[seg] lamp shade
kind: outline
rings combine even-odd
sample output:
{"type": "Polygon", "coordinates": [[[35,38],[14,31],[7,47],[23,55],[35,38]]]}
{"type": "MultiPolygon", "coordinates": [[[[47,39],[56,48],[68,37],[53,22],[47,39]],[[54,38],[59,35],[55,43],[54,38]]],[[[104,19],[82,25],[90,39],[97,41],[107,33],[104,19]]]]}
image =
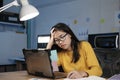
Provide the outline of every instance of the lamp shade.
{"type": "Polygon", "coordinates": [[[30,5],[23,5],[21,9],[20,13],[19,17],[20,15],[20,21],[25,21],[33,18],[39,15],[39,11],[33,6],[29,4],[30,5]]]}

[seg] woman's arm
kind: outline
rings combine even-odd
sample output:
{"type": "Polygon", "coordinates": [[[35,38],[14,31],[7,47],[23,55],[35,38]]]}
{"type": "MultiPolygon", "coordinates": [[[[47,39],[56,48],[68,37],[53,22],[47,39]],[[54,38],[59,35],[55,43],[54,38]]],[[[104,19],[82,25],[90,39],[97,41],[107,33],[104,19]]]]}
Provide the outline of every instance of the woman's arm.
{"type": "Polygon", "coordinates": [[[101,76],[102,74],[102,70],[100,65],[98,61],[94,51],[89,42],[83,42],[83,45],[86,52],[86,57],[87,61],[86,61],[89,68],[88,70],[85,71],[90,75],[92,75],[101,76]]]}
{"type": "Polygon", "coordinates": [[[51,35],[51,36],[46,48],[47,49],[51,49],[54,43],[54,33],[56,32],[53,32],[54,28],[50,31],[51,35]]]}

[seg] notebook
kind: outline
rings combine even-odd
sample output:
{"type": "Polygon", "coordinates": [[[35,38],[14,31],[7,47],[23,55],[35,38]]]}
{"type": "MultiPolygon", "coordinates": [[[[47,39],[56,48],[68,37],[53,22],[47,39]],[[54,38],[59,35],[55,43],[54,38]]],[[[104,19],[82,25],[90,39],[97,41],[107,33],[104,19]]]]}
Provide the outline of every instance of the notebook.
{"type": "Polygon", "coordinates": [[[51,57],[50,59],[52,52],[51,54],[51,50],[44,50],[30,49],[23,49],[23,53],[25,60],[27,68],[27,70],[28,74],[42,77],[49,78],[62,78],[66,77],[66,74],[62,72],[54,71],[53,70],[52,62],[51,57]]]}
{"type": "Polygon", "coordinates": [[[120,74],[116,74],[114,75],[107,79],[110,80],[120,80],[120,74]]]}

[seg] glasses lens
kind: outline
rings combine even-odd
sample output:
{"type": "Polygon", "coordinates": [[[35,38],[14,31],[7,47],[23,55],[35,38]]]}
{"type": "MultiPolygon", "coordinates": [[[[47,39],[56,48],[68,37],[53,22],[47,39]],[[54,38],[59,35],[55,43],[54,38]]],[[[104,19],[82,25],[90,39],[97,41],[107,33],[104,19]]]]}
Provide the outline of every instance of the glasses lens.
{"type": "Polygon", "coordinates": [[[55,40],[55,43],[58,44],[61,42],[59,41],[64,41],[66,38],[67,33],[64,35],[59,37],[61,38],[55,40]]]}

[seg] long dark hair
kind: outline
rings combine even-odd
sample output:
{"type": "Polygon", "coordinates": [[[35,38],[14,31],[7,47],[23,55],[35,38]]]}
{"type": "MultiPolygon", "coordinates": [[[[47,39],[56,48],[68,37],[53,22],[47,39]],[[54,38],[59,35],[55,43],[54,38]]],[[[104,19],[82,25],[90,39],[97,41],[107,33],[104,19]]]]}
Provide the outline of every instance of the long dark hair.
{"type": "MultiPolygon", "coordinates": [[[[71,46],[73,50],[73,54],[72,61],[70,61],[75,63],[79,60],[80,56],[78,49],[79,40],[77,38],[73,32],[69,27],[69,26],[63,23],[59,23],[52,27],[53,29],[54,27],[54,31],[62,31],[67,33],[71,35],[71,46]]],[[[64,49],[62,49],[56,45],[54,45],[58,52],[62,50],[64,49]]]]}

